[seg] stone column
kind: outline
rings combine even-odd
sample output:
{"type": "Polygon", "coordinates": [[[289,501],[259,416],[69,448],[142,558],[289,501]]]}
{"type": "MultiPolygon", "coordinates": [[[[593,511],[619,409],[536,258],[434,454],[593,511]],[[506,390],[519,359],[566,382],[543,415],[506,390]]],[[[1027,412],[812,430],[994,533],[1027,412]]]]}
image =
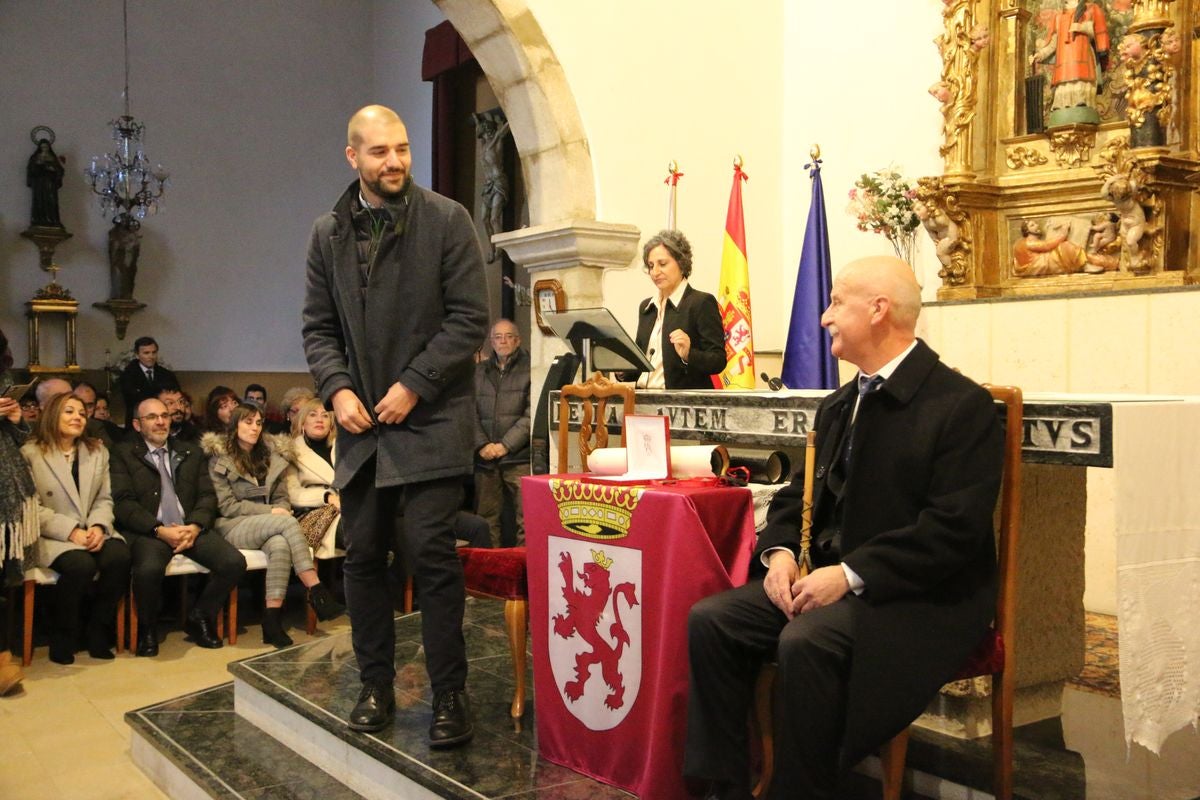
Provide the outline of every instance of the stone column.
{"type": "MultiPolygon", "coordinates": [[[[634,225],[577,219],[526,228],[496,235],[492,241],[516,263],[530,272],[530,286],[540,279],[557,279],[563,287],[567,310],[604,306],[602,279],[605,269],[627,269],[636,262],[640,230],[634,225]]],[[[529,351],[531,355],[531,385],[535,393],[540,391],[549,365],[554,357],[568,351],[566,345],[552,335],[543,333],[537,326],[535,309],[531,309],[529,351]]]]}

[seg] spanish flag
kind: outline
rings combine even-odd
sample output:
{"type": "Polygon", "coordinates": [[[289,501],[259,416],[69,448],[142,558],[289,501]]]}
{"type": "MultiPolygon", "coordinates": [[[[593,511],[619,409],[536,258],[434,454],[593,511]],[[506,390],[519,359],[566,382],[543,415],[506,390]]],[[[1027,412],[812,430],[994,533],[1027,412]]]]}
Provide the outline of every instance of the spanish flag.
{"type": "Polygon", "coordinates": [[[741,157],[734,161],[734,174],[727,214],[721,264],[719,289],[717,297],[723,323],[727,363],[720,375],[713,378],[715,388],[755,389],[755,379],[748,266],[742,203],[741,183],[749,178],[741,169],[741,157]]]}

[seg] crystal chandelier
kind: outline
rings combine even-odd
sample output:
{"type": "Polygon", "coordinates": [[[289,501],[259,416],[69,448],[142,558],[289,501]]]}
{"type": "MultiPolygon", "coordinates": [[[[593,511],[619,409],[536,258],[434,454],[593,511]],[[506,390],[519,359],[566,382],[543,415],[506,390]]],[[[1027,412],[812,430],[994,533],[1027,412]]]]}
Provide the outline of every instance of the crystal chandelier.
{"type": "Polygon", "coordinates": [[[93,157],[85,175],[93,191],[99,196],[101,213],[107,216],[111,213],[114,224],[135,232],[140,226],[139,220],[158,211],[158,201],[167,185],[169,174],[160,163],[152,167],[144,152],[142,143],[145,127],[130,114],[127,0],[123,0],[124,62],[124,114],[110,122],[113,138],[117,143],[115,150],[98,157],[93,157]]]}

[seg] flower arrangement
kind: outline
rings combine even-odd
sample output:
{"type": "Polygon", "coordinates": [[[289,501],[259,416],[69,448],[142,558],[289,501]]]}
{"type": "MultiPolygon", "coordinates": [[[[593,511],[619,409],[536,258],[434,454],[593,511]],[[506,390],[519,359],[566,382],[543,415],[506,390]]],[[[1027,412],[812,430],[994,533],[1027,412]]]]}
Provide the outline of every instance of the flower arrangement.
{"type": "Polygon", "coordinates": [[[859,231],[881,233],[891,242],[897,255],[911,266],[915,244],[915,231],[920,223],[912,205],[917,193],[895,168],[890,167],[861,175],[849,192],[850,201],[846,212],[856,218],[859,231]]]}

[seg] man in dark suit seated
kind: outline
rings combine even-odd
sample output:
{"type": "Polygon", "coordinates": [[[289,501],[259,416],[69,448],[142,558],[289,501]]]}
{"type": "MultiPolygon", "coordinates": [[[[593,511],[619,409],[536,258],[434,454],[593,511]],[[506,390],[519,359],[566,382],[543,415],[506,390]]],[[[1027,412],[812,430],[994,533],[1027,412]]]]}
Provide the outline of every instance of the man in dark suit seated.
{"type": "Polygon", "coordinates": [[[182,392],[175,388],[168,388],[160,391],[157,397],[164,405],[170,418],[169,438],[173,441],[184,441],[190,443],[198,443],[201,435],[199,427],[192,421],[185,418],[185,404],[182,392]]]}
{"type": "Polygon", "coordinates": [[[83,404],[86,417],[86,424],[85,435],[100,439],[105,446],[111,450],[115,442],[122,439],[124,432],[114,425],[106,424],[104,420],[96,419],[95,414],[97,406],[98,396],[94,386],[86,381],[80,381],[75,384],[72,392],[83,404]]]}
{"type": "Polygon", "coordinates": [[[1002,470],[1002,430],[989,393],[949,368],[914,334],[921,294],[909,266],[891,256],[854,261],[839,272],[822,323],[832,334],[832,354],[859,367],[858,378],[825,398],[817,413],[811,574],[799,577],[802,475],[774,499],[753,563],[766,569],[764,578],[697,602],[689,618],[690,693],[684,773],[708,783],[710,798],[750,798],[746,722],[757,672],[764,662],[776,659],[774,777],[767,798],[834,799],[841,774],[906,727],[956,672],[984,635],[994,615],[995,559],[992,519],[1002,470]]]}
{"type": "Polygon", "coordinates": [[[137,405],[141,400],[157,396],[162,389],[169,388],[179,389],[180,385],[173,371],[158,364],[159,346],[153,337],[146,336],[136,339],[133,346],[135,358],[129,362],[122,372],[119,381],[121,392],[125,403],[126,429],[132,431],[132,422],[137,405]]]}
{"type": "Polygon", "coordinates": [[[169,439],[170,417],[164,404],[156,398],[143,399],[131,417],[137,435],[115,447],[109,459],[116,526],[129,540],[132,553],[132,586],[138,607],[139,633],[136,649],[137,656],[156,656],[159,650],[155,627],[161,607],[161,588],[166,565],[179,552],[210,570],[205,587],[185,620],[185,631],[195,643],[204,648],[218,648],[223,645],[215,633],[214,620],[228,594],[245,572],[246,564],[243,555],[212,528],[217,512],[216,496],[209,477],[207,461],[197,443],[169,439]]]}

